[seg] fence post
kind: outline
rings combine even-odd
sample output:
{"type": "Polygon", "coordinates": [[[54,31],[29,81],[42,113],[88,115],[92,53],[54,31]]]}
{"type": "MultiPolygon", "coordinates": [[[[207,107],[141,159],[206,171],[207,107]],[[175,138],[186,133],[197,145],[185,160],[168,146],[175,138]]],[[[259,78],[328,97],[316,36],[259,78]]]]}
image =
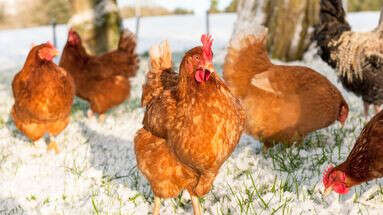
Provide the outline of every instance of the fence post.
{"type": "Polygon", "coordinates": [[[140,20],[141,16],[137,16],[136,19],[136,31],[135,32],[136,38],[138,41],[138,37],[140,26],[140,20]]]}
{"type": "Polygon", "coordinates": [[[56,30],[56,26],[57,24],[56,19],[53,19],[51,23],[52,23],[52,27],[53,43],[54,47],[58,48],[57,47],[57,39],[56,30]]]}
{"type": "Polygon", "coordinates": [[[209,18],[210,14],[209,11],[210,10],[206,11],[206,33],[209,34],[210,32],[210,23],[209,18]]]}
{"type": "Polygon", "coordinates": [[[140,24],[141,11],[140,4],[140,0],[136,0],[135,8],[136,22],[136,33],[135,31],[136,36],[136,40],[138,41],[138,37],[140,24]]]}

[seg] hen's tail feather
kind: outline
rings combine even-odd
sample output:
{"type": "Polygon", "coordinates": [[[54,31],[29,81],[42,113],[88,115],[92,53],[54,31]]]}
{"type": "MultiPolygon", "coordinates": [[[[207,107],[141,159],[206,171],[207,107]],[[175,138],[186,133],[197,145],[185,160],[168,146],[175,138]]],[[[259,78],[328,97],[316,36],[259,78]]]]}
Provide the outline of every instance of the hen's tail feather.
{"type": "Polygon", "coordinates": [[[265,44],[268,32],[268,28],[261,26],[257,26],[259,27],[253,26],[255,27],[245,29],[238,33],[232,36],[232,37],[229,44],[229,48],[240,49],[245,48],[252,45],[259,44],[265,44]]]}
{"type": "Polygon", "coordinates": [[[169,47],[168,41],[164,41],[158,45],[152,46],[149,52],[150,60],[151,72],[157,73],[170,68],[172,67],[172,60],[171,62],[172,56],[170,46],[169,47]]]}
{"type": "Polygon", "coordinates": [[[128,72],[128,76],[131,77],[135,76],[139,66],[139,60],[138,56],[135,51],[136,47],[136,38],[134,34],[135,33],[133,33],[127,29],[126,29],[122,32],[121,33],[120,38],[118,46],[118,50],[125,52],[127,55],[127,62],[129,62],[129,67],[131,67],[127,70],[128,72]]]}
{"type": "Polygon", "coordinates": [[[118,49],[121,50],[133,53],[135,51],[136,45],[136,38],[134,34],[134,33],[127,29],[126,29],[121,32],[120,39],[118,45],[118,49]]]}
{"type": "Polygon", "coordinates": [[[321,0],[320,3],[320,21],[323,22],[327,22],[325,23],[332,22],[336,23],[339,25],[345,24],[348,25],[347,21],[345,19],[345,13],[342,0],[321,0]]]}
{"type": "Polygon", "coordinates": [[[150,60],[149,59],[150,65],[150,70],[146,77],[146,82],[143,86],[142,101],[141,99],[142,106],[146,106],[152,99],[160,95],[163,91],[165,87],[164,84],[165,84],[162,80],[162,76],[166,73],[166,79],[174,78],[170,76],[174,76],[171,70],[172,64],[172,56],[170,47],[167,41],[163,41],[163,42],[150,48],[149,54],[150,60]]]}
{"type": "Polygon", "coordinates": [[[333,47],[330,47],[330,42],[333,40],[338,40],[343,33],[352,29],[348,23],[345,18],[345,12],[343,8],[342,0],[320,0],[320,23],[316,26],[315,31],[313,37],[317,42],[320,49],[319,54],[324,61],[328,63],[333,67],[336,67],[336,63],[330,58],[331,52],[335,50],[333,47]]]}
{"type": "Polygon", "coordinates": [[[251,80],[255,74],[263,72],[267,70],[272,64],[270,60],[266,49],[267,35],[267,28],[262,32],[260,34],[258,30],[257,34],[250,30],[242,32],[236,35],[234,35],[229,44],[227,55],[226,55],[224,64],[223,73],[224,78],[227,82],[227,83],[233,94],[240,97],[246,95],[251,80]]]}

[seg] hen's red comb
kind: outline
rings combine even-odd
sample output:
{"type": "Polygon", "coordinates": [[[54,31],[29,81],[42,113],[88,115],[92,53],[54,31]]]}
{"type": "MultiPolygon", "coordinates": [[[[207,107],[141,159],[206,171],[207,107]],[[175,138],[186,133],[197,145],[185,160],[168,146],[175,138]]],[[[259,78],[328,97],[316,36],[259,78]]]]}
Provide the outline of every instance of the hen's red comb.
{"type": "Polygon", "coordinates": [[[327,168],[328,169],[324,171],[323,178],[323,183],[326,187],[329,182],[329,174],[331,173],[334,168],[334,166],[332,164],[327,168]]]}
{"type": "Polygon", "coordinates": [[[211,50],[213,40],[210,35],[203,34],[201,38],[201,41],[203,45],[202,47],[203,53],[203,57],[205,61],[211,62],[213,57],[212,48],[211,50]]]}

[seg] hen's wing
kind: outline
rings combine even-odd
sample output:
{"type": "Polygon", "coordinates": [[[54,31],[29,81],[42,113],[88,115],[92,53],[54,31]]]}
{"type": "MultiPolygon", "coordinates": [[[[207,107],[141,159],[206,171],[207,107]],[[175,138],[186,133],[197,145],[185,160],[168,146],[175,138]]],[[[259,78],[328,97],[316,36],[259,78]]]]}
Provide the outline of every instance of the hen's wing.
{"type": "Polygon", "coordinates": [[[270,76],[273,76],[273,72],[268,70],[269,71],[264,72],[254,75],[251,81],[252,86],[253,86],[259,89],[266,91],[275,95],[279,95],[281,94],[280,92],[271,82],[272,77],[270,76]]]}
{"type": "Polygon", "coordinates": [[[87,93],[86,91],[87,99],[89,100],[92,111],[99,114],[105,113],[109,109],[122,103],[129,97],[130,91],[130,83],[127,77],[119,75],[111,76],[111,77],[100,80],[91,80],[87,83],[89,86],[87,93]]]}
{"type": "Polygon", "coordinates": [[[382,177],[383,175],[383,111],[382,111],[372,118],[363,129],[346,161],[350,164],[348,167],[349,174],[357,179],[371,178],[382,177]]]}
{"type": "Polygon", "coordinates": [[[153,134],[162,138],[166,138],[167,132],[171,128],[176,111],[176,106],[177,98],[176,87],[178,79],[178,75],[171,69],[171,52],[167,40],[159,45],[151,48],[150,53],[150,70],[146,78],[146,82],[143,86],[142,99],[142,106],[146,107],[146,110],[143,122],[145,128],[153,134]]]}

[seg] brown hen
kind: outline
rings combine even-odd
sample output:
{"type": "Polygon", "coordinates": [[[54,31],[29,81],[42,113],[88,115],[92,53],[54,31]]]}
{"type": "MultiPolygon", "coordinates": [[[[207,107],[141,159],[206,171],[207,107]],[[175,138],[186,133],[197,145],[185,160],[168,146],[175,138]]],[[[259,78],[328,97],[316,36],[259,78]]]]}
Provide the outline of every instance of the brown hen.
{"type": "Polygon", "coordinates": [[[135,52],[136,43],[135,36],[127,30],[121,34],[118,49],[100,56],[91,56],[87,54],[85,49],[82,44],[81,39],[78,33],[71,29],[68,35],[68,41],[64,48],[63,53],[59,65],[71,73],[75,81],[76,89],[76,95],[81,98],[87,100],[90,104],[91,111],[88,111],[88,116],[91,116],[93,112],[100,114],[100,119],[103,120],[105,111],[120,104],[128,98],[130,93],[130,83],[129,78],[135,75],[138,69],[138,57],[135,52]]]}
{"type": "Polygon", "coordinates": [[[143,123],[144,127],[138,131],[134,140],[136,156],[139,168],[149,181],[155,196],[154,215],[159,213],[160,198],[167,198],[176,197],[184,188],[190,193],[195,214],[202,214],[197,197],[202,196],[209,192],[220,167],[233,151],[238,142],[244,126],[244,113],[239,102],[232,94],[215,72],[212,62],[211,39],[205,34],[202,38],[203,46],[193,48],[186,53],[181,63],[179,74],[171,70],[171,54],[167,41],[155,47],[150,50],[150,62],[151,68],[143,88],[142,103],[146,110],[143,123]]]}
{"type": "Polygon", "coordinates": [[[52,137],[48,149],[54,149],[58,154],[59,150],[52,136],[56,136],[66,127],[69,122],[69,116],[75,92],[74,82],[71,76],[63,69],[54,64],[51,60],[59,53],[49,42],[41,45],[33,47],[29,53],[24,66],[20,72],[15,77],[12,84],[13,93],[15,101],[12,110],[12,117],[17,128],[33,141],[40,139],[44,134],[48,133],[52,137]]]}
{"type": "Polygon", "coordinates": [[[265,46],[267,31],[258,35],[250,34],[246,34],[238,35],[231,41],[225,61],[224,68],[224,78],[235,96],[241,100],[246,112],[246,128],[248,133],[263,141],[267,148],[278,142],[290,144],[296,141],[301,141],[308,133],[331,125],[335,120],[339,120],[343,124],[347,118],[348,112],[348,105],[337,88],[322,75],[307,67],[275,65],[271,63],[267,54],[265,46]]]}
{"type": "Polygon", "coordinates": [[[330,166],[328,170],[324,173],[323,182],[325,189],[325,194],[329,194],[333,190],[340,194],[347,194],[350,188],[364,182],[383,177],[383,111],[381,111],[371,119],[363,129],[346,161],[335,167],[330,166]]]}

